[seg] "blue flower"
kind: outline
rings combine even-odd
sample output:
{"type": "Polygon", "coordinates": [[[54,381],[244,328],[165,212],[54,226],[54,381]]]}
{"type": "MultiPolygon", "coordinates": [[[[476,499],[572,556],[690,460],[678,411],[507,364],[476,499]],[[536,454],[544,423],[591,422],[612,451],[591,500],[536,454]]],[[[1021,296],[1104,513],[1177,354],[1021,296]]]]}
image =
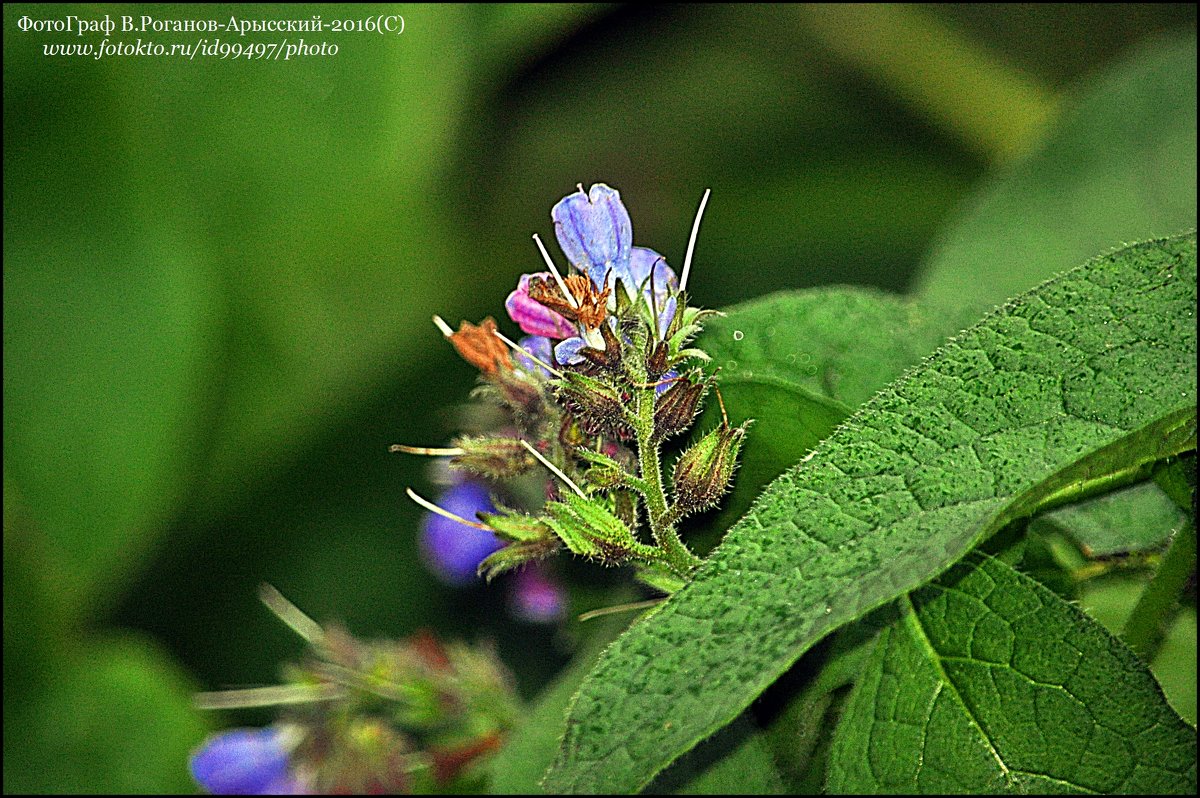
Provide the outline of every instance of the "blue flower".
{"type": "Polygon", "coordinates": [[[517,363],[530,373],[537,374],[547,378],[551,376],[549,372],[534,359],[535,357],[543,363],[550,364],[552,347],[551,340],[542,336],[530,335],[521,338],[518,342],[523,352],[515,352],[517,363]]]}
{"type": "Polygon", "coordinates": [[[289,772],[289,759],[292,746],[284,729],[273,726],[259,729],[235,729],[211,736],[190,759],[191,772],[196,781],[208,792],[219,795],[284,795],[307,794],[306,784],[289,772]]]}
{"type": "Polygon", "coordinates": [[[628,272],[632,245],[632,230],[630,217],[621,200],[617,191],[604,184],[594,184],[587,194],[582,189],[560,200],[551,211],[558,241],[569,261],[590,278],[594,285],[603,289],[607,273],[619,277],[628,272]]]}
{"type": "MultiPolygon", "coordinates": [[[[444,582],[453,586],[463,586],[475,580],[478,563],[504,545],[490,532],[465,525],[445,517],[431,513],[425,519],[422,530],[421,547],[429,567],[444,582]]],[[[439,506],[464,519],[475,520],[478,512],[495,513],[496,509],[491,502],[488,489],[478,481],[464,480],[447,489],[437,502],[439,506]]]]}
{"type": "MultiPolygon", "coordinates": [[[[604,184],[596,184],[586,193],[581,190],[560,200],[551,211],[557,238],[569,261],[586,275],[598,289],[611,288],[610,309],[616,308],[615,284],[619,281],[633,303],[642,301],[646,312],[656,311],[655,323],[660,337],[672,320],[677,308],[678,280],[662,256],[651,249],[632,246],[632,228],[630,218],[616,190],[604,184]]],[[[582,358],[578,351],[585,346],[600,348],[598,335],[592,334],[565,339],[555,347],[555,355],[561,363],[578,363],[582,358]]]]}

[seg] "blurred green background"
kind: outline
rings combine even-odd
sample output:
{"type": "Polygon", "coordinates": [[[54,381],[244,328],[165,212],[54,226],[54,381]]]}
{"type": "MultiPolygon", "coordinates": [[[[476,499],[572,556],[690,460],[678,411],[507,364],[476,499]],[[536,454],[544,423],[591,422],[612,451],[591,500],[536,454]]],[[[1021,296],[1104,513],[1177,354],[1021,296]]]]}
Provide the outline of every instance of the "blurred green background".
{"type": "MultiPolygon", "coordinates": [[[[570,654],[570,634],[508,619],[503,585],[449,591],[425,573],[413,545],[421,512],[403,496],[405,485],[433,494],[426,462],[386,453],[391,442],[436,446],[449,438],[474,376],[429,323],[434,312],[454,322],[496,315],[520,273],[540,268],[531,232],[550,239],[549,207],[578,183],[606,182],[620,189],[634,221],[635,243],[655,247],[678,267],[702,189],[713,188],[689,288],[700,305],[716,307],[778,289],[844,283],[919,291],[932,302],[986,305],[1120,243],[1195,226],[1195,6],[1181,5],[956,6],[213,6],[203,17],[354,19],[401,12],[404,34],[305,34],[340,46],[337,56],[278,61],[44,57],[42,44],[99,39],[19,30],[18,20],[148,13],[160,19],[196,19],[202,12],[185,6],[4,6],[4,791],[189,791],[185,755],[210,730],[257,717],[203,715],[189,706],[192,691],[271,683],[300,644],[257,603],[256,585],[268,580],[318,620],[340,619],[362,636],[395,636],[428,626],[449,637],[494,641],[532,696],[570,654]]],[[[195,34],[115,34],[113,40],[194,41],[195,34]]]]}

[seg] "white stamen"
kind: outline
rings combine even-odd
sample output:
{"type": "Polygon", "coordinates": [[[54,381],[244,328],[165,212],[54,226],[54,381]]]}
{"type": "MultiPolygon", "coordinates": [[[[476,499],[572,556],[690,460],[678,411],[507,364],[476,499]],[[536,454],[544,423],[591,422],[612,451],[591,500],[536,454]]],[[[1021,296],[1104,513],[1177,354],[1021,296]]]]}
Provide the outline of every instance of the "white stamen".
{"type": "Polygon", "coordinates": [[[428,501],[417,494],[410,488],[406,488],[407,495],[416,503],[429,511],[455,521],[464,525],[487,531],[492,531],[490,527],[480,523],[467,520],[428,501]]]}
{"type": "Polygon", "coordinates": [[[259,598],[273,614],[310,644],[316,646],[321,645],[324,639],[324,632],[321,626],[292,603],[270,584],[264,583],[259,586],[259,598]]]}
{"type": "Polygon", "coordinates": [[[347,691],[339,685],[325,684],[316,685],[288,685],[206,692],[195,695],[193,700],[195,708],[207,710],[220,709],[253,708],[336,700],[345,697],[347,691]]]}
{"type": "Polygon", "coordinates": [[[555,376],[561,379],[563,375],[562,373],[543,361],[535,355],[523,348],[496,330],[494,334],[506,344],[514,350],[528,357],[542,367],[555,376]]]}
{"type": "Polygon", "coordinates": [[[586,498],[586,496],[580,488],[558,468],[546,458],[525,440],[521,440],[522,445],[568,486],[582,498],[586,498]]]}
{"type": "Polygon", "coordinates": [[[446,338],[451,338],[454,334],[453,330],[439,315],[435,315],[432,317],[434,323],[446,338]]]}
{"type": "Polygon", "coordinates": [[[458,447],[441,448],[425,447],[419,447],[400,444],[394,444],[389,447],[389,453],[405,453],[432,456],[460,456],[465,454],[465,450],[458,447]]]}
{"type": "Polygon", "coordinates": [[[686,289],[694,249],[703,213],[712,189],[706,189],[699,206],[694,222],[685,257],[680,283],[680,293],[686,289]]]}
{"type": "Polygon", "coordinates": [[[665,596],[642,601],[623,604],[597,609],[585,612],[578,616],[578,621],[584,622],[595,618],[627,611],[631,611],[648,608],[652,607],[666,600],[665,596]]]}
{"type": "Polygon", "coordinates": [[[579,304],[568,289],[566,284],[555,265],[543,244],[538,234],[534,233],[532,237],[535,242],[561,290],[569,303],[574,308],[579,308],[579,304]]]}

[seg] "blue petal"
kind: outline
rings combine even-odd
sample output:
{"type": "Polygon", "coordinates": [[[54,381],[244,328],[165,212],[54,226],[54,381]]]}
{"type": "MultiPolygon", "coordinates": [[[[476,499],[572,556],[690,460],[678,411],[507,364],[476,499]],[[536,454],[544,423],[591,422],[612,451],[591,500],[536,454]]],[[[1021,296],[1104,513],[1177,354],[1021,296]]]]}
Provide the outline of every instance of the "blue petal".
{"type": "Polygon", "coordinates": [[[659,383],[656,387],[656,395],[660,395],[670,388],[672,383],[666,382],[665,381],[678,377],[678,371],[671,369],[662,375],[659,379],[659,383]]]}
{"type": "MultiPolygon", "coordinates": [[[[490,532],[464,525],[446,517],[430,513],[425,518],[422,531],[421,546],[425,558],[431,569],[444,582],[453,586],[463,586],[475,580],[478,563],[504,545],[490,532]]],[[[438,498],[437,505],[464,519],[474,521],[478,512],[495,512],[488,489],[480,483],[466,480],[450,488],[438,498]]]]}
{"type": "Polygon", "coordinates": [[[677,307],[677,300],[675,296],[671,296],[662,301],[658,301],[657,306],[659,311],[657,322],[657,332],[660,340],[665,339],[667,331],[674,317],[677,307]]]}
{"type": "Polygon", "coordinates": [[[546,337],[529,335],[520,339],[518,343],[522,350],[532,356],[517,352],[516,357],[519,364],[528,372],[550,378],[551,374],[532,357],[535,357],[545,363],[550,364],[552,347],[550,340],[546,337]]]}
{"type": "Polygon", "coordinates": [[[579,350],[587,346],[587,342],[581,337],[574,337],[564,340],[555,346],[555,355],[559,363],[566,364],[575,364],[581,362],[584,358],[579,354],[579,350]]]}
{"type": "Polygon", "coordinates": [[[254,794],[266,794],[271,787],[286,781],[289,754],[283,742],[281,730],[273,727],[259,729],[236,729],[211,736],[202,748],[191,757],[190,766],[193,777],[208,792],[219,795],[254,794]]]}
{"type": "Polygon", "coordinates": [[[605,274],[619,275],[627,272],[632,244],[631,221],[617,191],[604,184],[594,184],[587,195],[580,191],[561,199],[552,210],[556,234],[561,247],[570,262],[588,275],[597,287],[604,288],[605,274]]]}
{"type": "MultiPolygon", "coordinates": [[[[629,264],[627,286],[630,291],[630,298],[634,298],[634,292],[640,287],[645,295],[649,296],[650,284],[649,277],[653,268],[653,285],[656,303],[661,308],[666,296],[678,290],[678,281],[674,272],[667,264],[663,256],[651,249],[642,247],[633,247],[629,264]]],[[[620,275],[624,281],[626,275],[620,275]]]]}

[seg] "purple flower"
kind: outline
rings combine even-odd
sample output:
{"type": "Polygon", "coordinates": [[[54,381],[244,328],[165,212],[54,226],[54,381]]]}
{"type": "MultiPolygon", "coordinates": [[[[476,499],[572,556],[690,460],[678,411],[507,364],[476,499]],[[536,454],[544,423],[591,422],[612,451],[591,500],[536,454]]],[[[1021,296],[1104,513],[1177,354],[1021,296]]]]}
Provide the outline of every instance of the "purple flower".
{"type": "Polygon", "coordinates": [[[549,623],[559,620],[566,613],[567,599],[565,592],[559,583],[548,576],[544,569],[535,564],[521,570],[514,575],[509,601],[510,613],[520,620],[535,623],[549,623]]]}
{"type": "MultiPolygon", "coordinates": [[[[448,518],[431,513],[424,520],[421,541],[421,549],[430,568],[443,582],[453,586],[463,586],[475,580],[477,566],[485,558],[504,545],[491,532],[464,525],[448,518]]],[[[465,520],[475,520],[477,512],[496,512],[486,487],[478,482],[465,480],[447,489],[436,504],[465,520]]]]}
{"type": "Polygon", "coordinates": [[[552,210],[557,238],[569,261],[588,276],[597,288],[604,289],[606,276],[610,287],[618,279],[622,281],[630,298],[634,300],[639,289],[645,294],[649,288],[648,278],[653,267],[655,295],[660,310],[669,294],[679,288],[676,277],[660,254],[647,248],[632,246],[632,228],[629,215],[620,199],[618,192],[604,184],[594,184],[587,195],[581,190],[562,199],[552,210]]]}
{"type": "Polygon", "coordinates": [[[298,778],[289,773],[289,757],[292,746],[285,731],[277,726],[258,729],[236,729],[212,735],[190,759],[190,769],[195,780],[208,792],[219,795],[284,795],[307,794],[306,785],[298,778]]]}
{"type": "Polygon", "coordinates": [[[544,377],[551,377],[550,373],[533,358],[535,357],[544,363],[550,364],[552,346],[550,340],[546,337],[530,335],[522,338],[517,342],[527,355],[519,352],[514,354],[518,364],[530,373],[539,374],[544,377]]]}
{"type": "Polygon", "coordinates": [[[521,327],[522,331],[530,335],[558,339],[568,338],[576,334],[575,327],[564,317],[529,297],[529,282],[534,277],[542,277],[547,280],[552,280],[552,275],[549,271],[535,274],[525,274],[520,277],[517,289],[510,293],[504,304],[511,318],[521,327]]]}

